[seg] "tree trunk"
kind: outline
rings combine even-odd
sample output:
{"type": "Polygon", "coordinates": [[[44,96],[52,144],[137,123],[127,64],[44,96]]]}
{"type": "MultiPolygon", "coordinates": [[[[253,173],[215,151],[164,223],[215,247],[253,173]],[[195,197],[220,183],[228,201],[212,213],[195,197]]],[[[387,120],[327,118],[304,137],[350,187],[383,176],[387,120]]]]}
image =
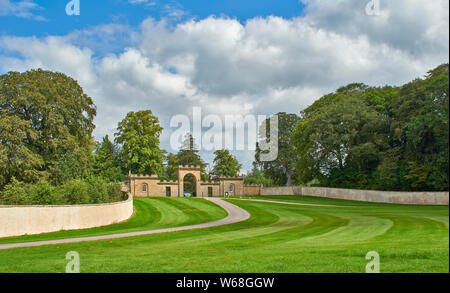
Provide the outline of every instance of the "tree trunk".
{"type": "Polygon", "coordinates": [[[287,185],[288,187],[292,185],[292,179],[290,173],[291,172],[288,172],[286,173],[287,179],[286,187],[287,185]]]}

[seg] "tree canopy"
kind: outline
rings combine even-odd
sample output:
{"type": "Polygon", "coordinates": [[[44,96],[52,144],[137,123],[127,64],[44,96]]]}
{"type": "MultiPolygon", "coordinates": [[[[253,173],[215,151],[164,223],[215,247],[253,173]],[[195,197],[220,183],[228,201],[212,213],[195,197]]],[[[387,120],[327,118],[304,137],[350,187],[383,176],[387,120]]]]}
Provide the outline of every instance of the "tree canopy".
{"type": "Polygon", "coordinates": [[[233,177],[238,175],[242,166],[236,158],[226,149],[222,150],[218,150],[214,152],[215,157],[214,160],[214,166],[212,171],[212,175],[219,176],[226,176],[233,177]]]}
{"type": "MultiPolygon", "coordinates": [[[[278,155],[275,161],[261,162],[260,160],[261,150],[258,143],[257,145],[255,155],[254,168],[258,168],[263,172],[264,176],[270,178],[277,185],[282,186],[286,185],[290,186],[292,183],[292,177],[295,176],[295,171],[296,153],[291,143],[291,134],[299,120],[299,116],[295,114],[289,114],[282,112],[277,114],[278,118],[278,155]]],[[[266,124],[266,133],[262,133],[263,137],[270,139],[270,119],[266,119],[264,123],[266,124]]],[[[261,126],[260,129],[264,129],[261,126]]]]}
{"type": "Polygon", "coordinates": [[[163,128],[160,126],[158,117],[154,116],[151,110],[147,110],[136,112],[129,112],[125,118],[118,124],[118,130],[115,134],[116,138],[116,143],[121,144],[121,154],[125,168],[136,174],[153,174],[162,175],[164,167],[163,163],[165,151],[159,148],[160,138],[163,128]]]}
{"type": "Polygon", "coordinates": [[[177,170],[180,165],[195,165],[201,167],[201,173],[202,179],[206,180],[208,177],[205,170],[207,165],[202,159],[199,154],[198,146],[196,144],[193,136],[191,133],[187,133],[184,138],[182,145],[178,153],[176,154],[169,153],[166,158],[167,166],[167,173],[166,177],[170,180],[177,180],[177,170]]]}
{"type": "Polygon", "coordinates": [[[351,84],[321,98],[301,113],[301,119],[293,131],[291,139],[297,156],[296,165],[297,174],[295,181],[300,184],[314,183],[322,186],[367,189],[396,190],[448,190],[449,164],[448,126],[449,88],[448,64],[443,64],[427,74],[424,79],[417,79],[401,87],[389,87],[375,88],[360,84],[351,84]]]}
{"type": "Polygon", "coordinates": [[[50,179],[56,182],[59,174],[57,164],[64,155],[73,156],[84,172],[87,167],[93,147],[92,132],[94,128],[93,120],[96,114],[96,108],[91,98],[85,94],[83,90],[75,80],[61,73],[39,70],[28,71],[23,73],[11,72],[0,76],[0,188],[9,183],[13,177],[24,182],[35,182],[41,179],[50,179]]]}
{"type": "Polygon", "coordinates": [[[101,143],[97,143],[97,147],[95,151],[92,169],[94,174],[101,177],[110,182],[121,181],[124,179],[123,172],[120,167],[121,163],[120,158],[120,151],[119,147],[110,140],[107,134],[103,139],[101,143]]]}

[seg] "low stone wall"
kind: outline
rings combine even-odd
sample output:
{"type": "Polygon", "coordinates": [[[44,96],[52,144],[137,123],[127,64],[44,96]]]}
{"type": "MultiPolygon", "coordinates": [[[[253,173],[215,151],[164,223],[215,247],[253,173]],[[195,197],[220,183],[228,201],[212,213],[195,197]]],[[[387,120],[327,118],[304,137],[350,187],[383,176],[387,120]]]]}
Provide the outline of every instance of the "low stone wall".
{"type": "Polygon", "coordinates": [[[432,205],[449,205],[449,192],[395,192],[385,191],[363,190],[331,188],[317,187],[302,187],[297,186],[293,187],[280,187],[262,188],[261,195],[301,195],[350,200],[372,202],[386,203],[405,204],[432,205]]]}
{"type": "Polygon", "coordinates": [[[243,190],[243,195],[245,196],[249,196],[260,195],[261,190],[261,186],[259,185],[244,185],[243,190]]]}
{"type": "Polygon", "coordinates": [[[63,230],[70,230],[83,229],[104,226],[124,221],[130,218],[133,213],[133,197],[129,196],[127,200],[120,202],[103,204],[89,205],[51,206],[0,206],[0,238],[5,237],[38,234],[58,231],[63,230]]]}
{"type": "Polygon", "coordinates": [[[289,187],[263,187],[260,192],[261,195],[301,195],[301,187],[295,187],[291,186],[289,187]],[[300,193],[299,191],[300,189],[300,193]]]}

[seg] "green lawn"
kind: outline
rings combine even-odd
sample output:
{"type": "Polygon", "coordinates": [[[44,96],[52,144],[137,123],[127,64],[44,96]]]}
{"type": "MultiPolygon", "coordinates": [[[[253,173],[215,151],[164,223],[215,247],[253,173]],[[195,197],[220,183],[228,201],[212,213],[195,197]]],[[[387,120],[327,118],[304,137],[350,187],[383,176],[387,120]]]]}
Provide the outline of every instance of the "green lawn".
{"type": "MultiPolygon", "coordinates": [[[[81,272],[237,272],[259,273],[268,272],[349,272],[364,273],[367,262],[365,256],[368,251],[376,251],[380,254],[381,272],[449,272],[449,206],[408,206],[352,202],[307,197],[278,196],[257,198],[266,199],[337,205],[340,207],[314,207],[243,201],[233,199],[229,201],[251,212],[251,218],[244,222],[221,227],[118,239],[51,246],[24,248],[0,251],[0,272],[64,272],[66,264],[65,255],[67,251],[78,251],[81,257],[81,272]]],[[[216,219],[225,216],[225,212],[200,199],[141,199],[136,201],[137,215],[129,222],[108,227],[83,231],[89,234],[142,230],[140,225],[146,225],[145,229],[150,229],[171,226],[178,226],[183,222],[203,221],[217,212],[216,219]],[[175,206],[179,204],[193,206],[200,203],[205,205],[198,210],[205,210],[203,217],[192,216],[189,212],[171,214],[159,205],[175,206]],[[146,208],[142,209],[138,206],[144,203],[146,208]],[[136,221],[142,217],[147,220],[136,221]],[[181,214],[184,220],[179,221],[181,214]]],[[[79,231],[69,231],[59,236],[87,236],[79,231]]]]}

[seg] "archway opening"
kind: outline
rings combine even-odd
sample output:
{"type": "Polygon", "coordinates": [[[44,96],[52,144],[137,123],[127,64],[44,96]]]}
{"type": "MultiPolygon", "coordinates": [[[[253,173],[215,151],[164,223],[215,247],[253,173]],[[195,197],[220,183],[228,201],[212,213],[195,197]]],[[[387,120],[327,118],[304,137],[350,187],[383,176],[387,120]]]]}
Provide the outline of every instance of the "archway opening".
{"type": "Polygon", "coordinates": [[[196,191],[196,180],[195,176],[191,174],[187,174],[183,179],[183,189],[184,193],[183,196],[190,197],[195,197],[197,196],[196,191]]]}

